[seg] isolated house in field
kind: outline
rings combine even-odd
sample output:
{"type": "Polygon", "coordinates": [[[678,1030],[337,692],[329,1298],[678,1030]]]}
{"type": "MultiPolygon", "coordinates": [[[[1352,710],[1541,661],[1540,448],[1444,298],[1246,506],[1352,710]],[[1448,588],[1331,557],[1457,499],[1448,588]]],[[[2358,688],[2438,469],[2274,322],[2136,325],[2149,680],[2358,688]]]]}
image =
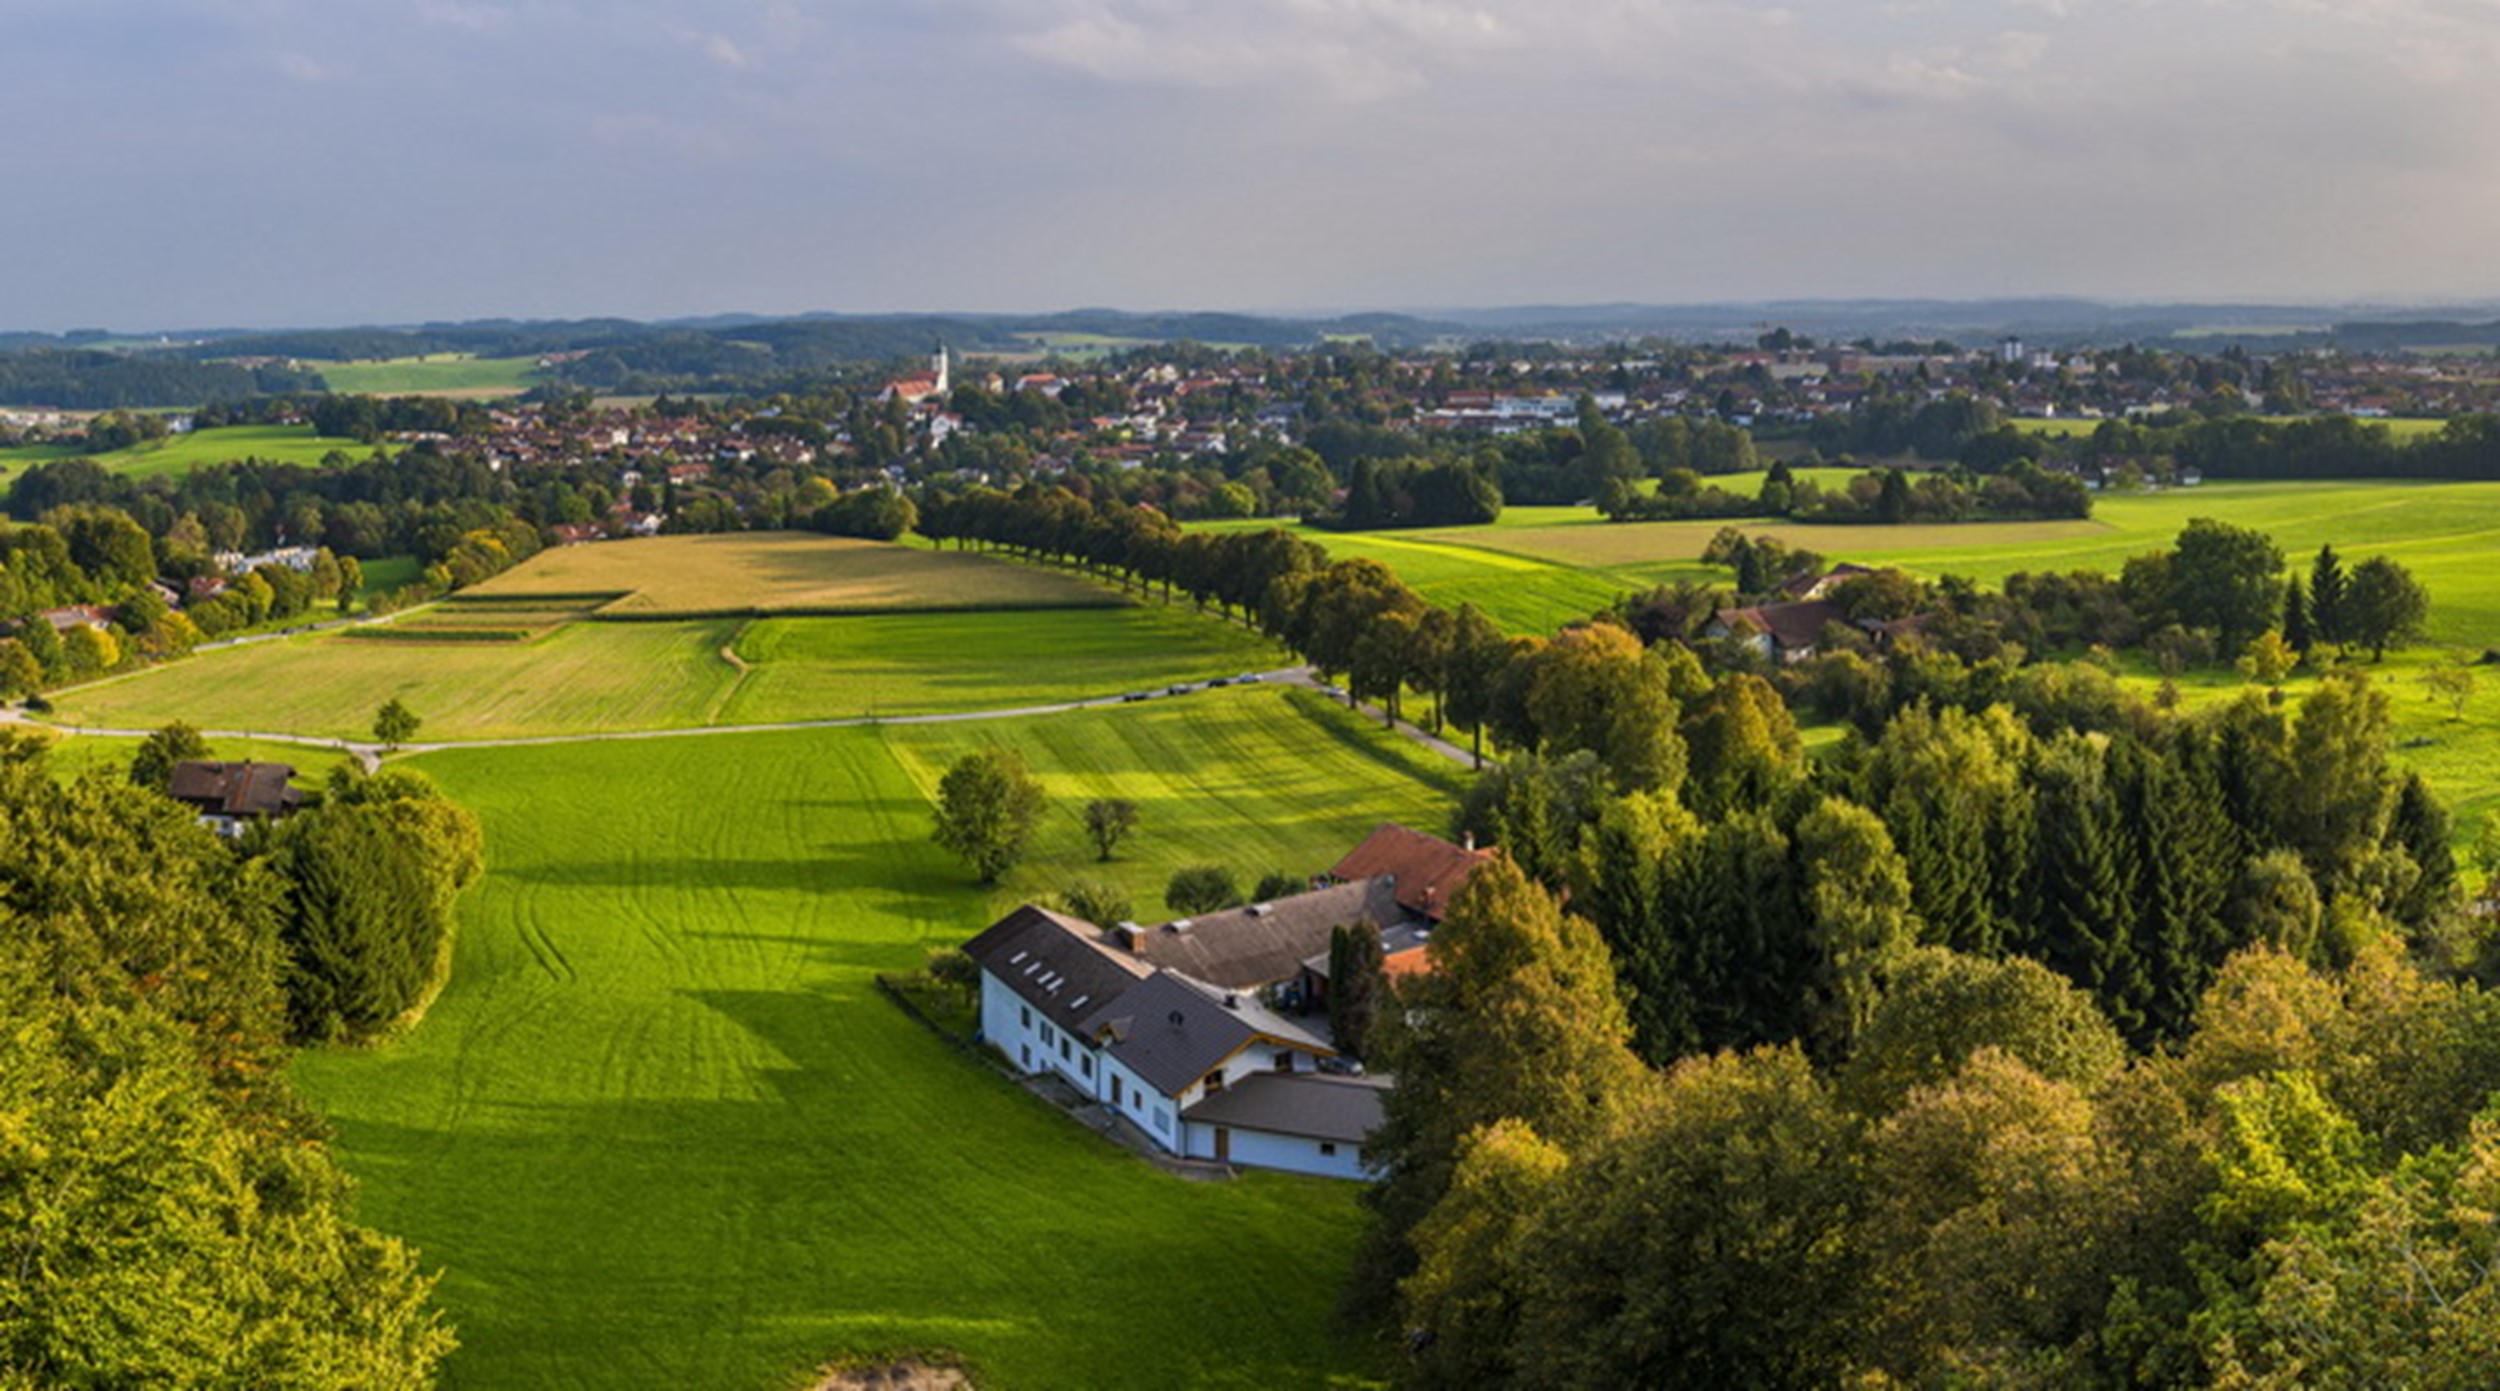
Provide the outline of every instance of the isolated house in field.
{"type": "Polygon", "coordinates": [[[1391,974],[1425,970],[1430,931],[1469,871],[1490,855],[1395,826],[1384,826],[1336,868],[1336,882],[1303,894],[1150,926],[1125,922],[1109,930],[1034,905],[1017,908],[964,946],[979,969],[981,1038],[1023,1073],[1053,1073],[1086,1097],[1112,1109],[1162,1150],[1181,1156],[1347,1178],[1364,1177],[1362,1140],[1378,1122],[1387,1079],[1357,1075],[1332,1044],[1323,1010],[1331,935],[1342,925],[1377,931],[1391,974]]]}
{"type": "Polygon", "coordinates": [[[202,824],[224,836],[237,836],[251,822],[281,818],[300,808],[304,793],[290,785],[295,769],[285,764],[244,762],[186,761],[174,765],[168,790],[173,799],[195,809],[202,824]]]}

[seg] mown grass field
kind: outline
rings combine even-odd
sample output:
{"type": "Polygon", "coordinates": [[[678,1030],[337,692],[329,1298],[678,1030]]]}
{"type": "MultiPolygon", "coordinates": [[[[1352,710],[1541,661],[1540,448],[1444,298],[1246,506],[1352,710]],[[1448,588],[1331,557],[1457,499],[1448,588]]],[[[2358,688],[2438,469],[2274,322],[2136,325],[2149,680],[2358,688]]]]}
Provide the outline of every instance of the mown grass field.
{"type": "Polygon", "coordinates": [[[466,593],[472,600],[505,600],[537,596],[618,595],[603,612],[627,617],[806,610],[857,612],[988,608],[1108,607],[1121,602],[1115,595],[1075,577],[972,553],[791,532],[760,532],[637,539],[555,549],[466,593]]]}
{"type": "MultiPolygon", "coordinates": [[[[199,466],[251,458],[316,467],[334,450],[354,459],[366,458],[378,447],[347,438],[318,436],[310,426],[233,426],[199,430],[137,445],[129,449],[89,455],[108,472],[141,479],[184,474],[199,466]]],[[[81,451],[48,445],[0,449],[0,465],[13,472],[27,464],[80,455],[81,451]]]]}
{"type": "Polygon", "coordinates": [[[320,634],[211,652],[56,697],[54,721],[68,727],[150,729],[180,718],[199,727],[351,738],[366,738],[374,710],[395,697],[422,716],[424,742],[954,712],[1051,704],[1282,665],[1284,653],[1248,631],[1161,606],[777,619],[545,623],[546,610],[506,605],[443,606],[404,616],[405,638],[376,638],[377,628],[320,634]]]}
{"type": "Polygon", "coordinates": [[[396,697],[421,715],[425,740],[680,727],[705,723],[737,674],[719,654],[737,624],[725,620],[703,623],[573,625],[530,644],[379,642],[333,633],[207,652],[139,674],[57,695],[55,722],[75,727],[154,728],[179,718],[201,727],[364,739],[380,705],[396,697]]]}
{"type": "Polygon", "coordinates": [[[1074,810],[1089,795],[1136,797],[1145,822],[1111,871],[1144,900],[1182,862],[1322,869],[1383,818],[1437,824],[1451,776],[1313,697],[1251,687],[1154,704],[1008,722],[448,752],[413,759],[485,820],[491,872],[467,902],[452,983],[417,1033],[384,1049],[306,1054],[294,1073],[337,1128],[340,1156],[362,1182],[361,1216],[422,1250],[463,1343],[446,1368],[450,1388],[786,1388],[828,1357],[919,1350],[959,1353],[990,1387],[1325,1386],[1375,1363],[1330,1330],[1359,1217],[1353,1186],[1263,1174],[1220,1185],[1183,1182],[1117,1152],[906,1018],[871,989],[874,972],[906,968],[985,925],[998,905],[1091,866],[1074,810]],[[1021,749],[1054,796],[1036,858],[992,893],[929,842],[927,788],[955,751],[992,740],[1021,749]]]}
{"type": "MultiPolygon", "coordinates": [[[[349,755],[341,751],[278,741],[217,739],[210,741],[210,756],[219,760],[273,762],[290,765],[297,770],[295,786],[309,788],[321,787],[333,769],[353,762],[349,755]]],[[[124,779],[141,741],[135,738],[79,736],[56,738],[46,757],[55,774],[65,778],[98,775],[124,779]]]]}
{"type": "MultiPolygon", "coordinates": [[[[2007,422],[2027,432],[2056,437],[2084,437],[2093,434],[2103,421],[2096,418],[2070,417],[2018,417],[2007,422]]],[[[2403,443],[2441,432],[2447,423],[2444,418],[2409,418],[2391,417],[2365,420],[2365,424],[2384,427],[2396,442],[2403,443]]],[[[2299,417],[2275,416],[2264,418],[2277,423],[2286,423],[2299,417]]]]}
{"type": "MultiPolygon", "coordinates": [[[[2226,483],[2149,494],[2096,496],[2092,520],[1887,527],[1744,523],[1740,529],[1856,562],[1899,566],[1930,577],[1952,573],[1995,584],[2012,572],[2093,568],[2114,573],[2131,556],[2167,546],[2190,518],[2211,516],[2264,530],[2301,566],[2324,544],[2332,544],[2352,562],[2382,552],[2411,567],[2433,594],[2431,637],[2441,643],[2476,648],[2500,645],[2500,568],[2491,559],[2500,540],[2500,483],[2226,483]]],[[[1436,603],[1472,601],[1514,630],[1542,632],[1601,607],[1620,593],[1684,579],[1728,580],[1725,571],[1699,566],[1698,556],[1722,522],[1608,523],[1587,509],[1520,507],[1491,526],[1345,534],[1305,528],[1300,532],[1336,554],[1377,558],[1436,603]]]]}
{"type": "Polygon", "coordinates": [[[306,365],[318,371],[330,390],[337,393],[391,396],[439,396],[474,399],[519,395],[535,381],[536,361],[533,357],[482,358],[469,354],[446,353],[396,359],[360,361],[307,361],[306,365]]]}
{"type": "Polygon", "coordinates": [[[742,724],[825,717],[822,712],[862,715],[1002,709],[1074,701],[1290,664],[1286,651],[1234,626],[1212,622],[1182,607],[1151,606],[1119,609],[947,614],[876,615],[835,619],[766,619],[744,628],[730,650],[749,669],[719,711],[717,723],[742,724]]]}

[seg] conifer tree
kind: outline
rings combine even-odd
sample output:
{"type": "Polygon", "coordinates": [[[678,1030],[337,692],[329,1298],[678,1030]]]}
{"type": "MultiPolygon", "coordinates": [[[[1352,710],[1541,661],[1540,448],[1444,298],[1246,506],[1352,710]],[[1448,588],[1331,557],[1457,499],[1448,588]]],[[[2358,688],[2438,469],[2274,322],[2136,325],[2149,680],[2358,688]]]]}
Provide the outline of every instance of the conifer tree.
{"type": "Polygon", "coordinates": [[[2286,643],[2305,659],[2315,644],[2314,620],[2304,596],[2302,584],[2298,575],[2287,578],[2281,632],[2286,643]]]}
{"type": "Polygon", "coordinates": [[[2110,763],[2124,826],[2131,834],[2136,875],[2132,893],[2138,917],[2136,940],[2149,986],[2142,1029],[2155,1037],[2176,1037],[2187,1029],[2200,996],[2232,944],[2222,916],[2229,899],[2233,868],[2238,862],[2235,833],[2223,811],[2210,763],[2193,744],[2167,754],[2129,739],[2113,748],[2110,763]]]}
{"type": "Polygon", "coordinates": [[[2390,819],[2387,841],[2407,853],[2418,873],[2399,900],[2390,907],[2393,916],[2410,929],[2422,929],[2455,904],[2460,892],[2457,867],[2450,841],[2450,820],[2418,772],[2407,774],[2399,788],[2390,819]]]}
{"type": "Polygon", "coordinates": [[[2331,545],[2323,545],[2313,563],[2309,588],[2309,626],[2314,640],[2330,643],[2341,643],[2347,640],[2344,606],[2347,579],[2339,558],[2331,545]]]}
{"type": "Polygon", "coordinates": [[[2129,855],[2100,749],[2085,736],[2068,735],[2044,750],[2037,774],[2040,796],[2036,835],[2039,951],[2045,960],[2091,993],[2122,1032],[2136,1034],[2145,1027],[2150,984],[2145,963],[2136,950],[2136,915],[2129,855]]]}

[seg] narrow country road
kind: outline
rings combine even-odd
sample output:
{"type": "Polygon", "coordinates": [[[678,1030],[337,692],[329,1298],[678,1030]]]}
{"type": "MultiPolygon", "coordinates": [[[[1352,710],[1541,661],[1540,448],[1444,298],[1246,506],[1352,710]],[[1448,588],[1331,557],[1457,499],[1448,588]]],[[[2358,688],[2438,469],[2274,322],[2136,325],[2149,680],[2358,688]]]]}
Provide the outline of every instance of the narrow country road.
{"type": "MultiPolygon", "coordinates": [[[[415,754],[461,749],[521,747],[680,738],[889,725],[941,724],[1019,718],[1144,703],[1126,695],[1113,695],[1072,702],[979,711],[897,716],[864,716],[768,723],[409,743],[399,746],[396,753],[415,754]]],[[[248,740],[343,752],[355,758],[370,772],[388,751],[379,743],[269,731],[212,729],[200,731],[208,739],[248,740]]],[[[66,735],[144,738],[154,730],[61,725],[31,718],[15,707],[0,712],[0,723],[18,724],[66,735]]],[[[1474,766],[1468,751],[1402,720],[1393,726],[1396,732],[1461,765],[1474,766]]],[[[1343,699],[1342,692],[1318,681],[1307,665],[1258,673],[1259,682],[1297,686],[1343,699]]],[[[1146,701],[1176,699],[1166,686],[1145,697],[1146,701]]],[[[1355,706],[1348,706],[1382,719],[1377,707],[1355,706]]],[[[1189,684],[1192,691],[1206,689],[1204,682],[1189,684]]]]}

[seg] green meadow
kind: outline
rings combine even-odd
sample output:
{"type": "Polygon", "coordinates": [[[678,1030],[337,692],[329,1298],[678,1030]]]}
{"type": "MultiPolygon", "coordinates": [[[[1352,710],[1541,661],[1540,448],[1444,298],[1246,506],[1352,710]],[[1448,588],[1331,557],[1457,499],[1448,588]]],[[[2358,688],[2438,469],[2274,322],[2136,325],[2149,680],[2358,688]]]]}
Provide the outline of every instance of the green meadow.
{"type": "Polygon", "coordinates": [[[445,353],[386,360],[340,361],[311,360],[305,365],[318,371],[330,391],[338,393],[389,396],[434,395],[477,399],[520,395],[535,381],[536,359],[532,357],[482,358],[471,354],[445,353]]]}
{"type": "MultiPolygon", "coordinates": [[[[316,467],[334,450],[357,460],[368,456],[378,447],[348,438],[319,436],[311,426],[231,426],[198,430],[136,445],[131,448],[88,456],[108,472],[140,479],[183,475],[200,466],[252,458],[316,467]]],[[[0,467],[13,471],[28,464],[80,455],[78,450],[53,445],[0,448],[0,467]]]]}
{"type": "MultiPolygon", "coordinates": [[[[2020,417],[2008,422],[2020,430],[2053,437],[2086,437],[2094,433],[2102,423],[2102,419],[2079,417],[2020,417]]],[[[2362,423],[2385,428],[2395,441],[2403,443],[2438,433],[2445,428],[2446,420],[2441,418],[2389,417],[2368,419],[2362,423]]],[[[2275,423],[2286,423],[2303,418],[2291,416],[2261,417],[2275,423]]]]}
{"type": "Polygon", "coordinates": [[[1245,687],[1152,704],[1010,721],[432,753],[411,759],[484,819],[491,871],[466,902],[452,983],[414,1034],[378,1049],[304,1054],[294,1074],[333,1123],[366,1220],[409,1239],[443,1275],[438,1295],[463,1343],[446,1368],[450,1388],[793,1388],[826,1359],[923,1351],[960,1356],[992,1387],[1210,1386],[1252,1388],[1344,1384],[1377,1355],[1342,1341],[1330,1319],[1360,1220],[1352,1185],[1261,1173],[1217,1184],[1179,1180],[1110,1147],[902,1014],[871,983],[971,934],[1005,904],[1095,869],[1075,810],[1091,795],[1137,799],[1144,822],[1109,871],[1146,905],[1175,866],[1213,858],[1251,876],[1270,868],[1321,870],[1382,819],[1438,824],[1455,772],[1307,693],[1245,687]],[[1034,857],[993,892],[929,842],[928,789],[953,755],[991,741],[1022,751],[1053,797],[1034,857]]]}
{"type": "Polygon", "coordinates": [[[404,636],[373,629],[314,634],[214,651],[56,696],[54,722],[70,727],[150,729],[179,718],[201,727],[363,739],[375,709],[396,697],[424,718],[423,741],[544,736],[1012,708],[1072,701],[1282,665],[1285,653],[1254,634],[1173,608],[1138,606],[1090,609],[632,622],[561,621],[535,628],[549,613],[529,609],[473,621],[513,625],[502,629],[450,628],[444,606],[403,617],[404,636]],[[482,631],[496,640],[458,640],[482,631]]]}
{"type": "MultiPolygon", "coordinates": [[[[2013,572],[2091,568],[2114,572],[2132,555],[2166,547],[2190,518],[2211,516],[2264,530],[2300,565],[2327,543],[2353,561],[2383,552],[2411,567],[2433,593],[2431,635],[2435,642],[2470,647],[2500,646],[2500,566],[2490,563],[2500,536],[2500,483],[2322,482],[2219,484],[2154,493],[2096,495],[2091,520],[1894,526],[1740,523],[1740,529],[1851,561],[1904,568],[1927,576],[1958,574],[1994,584],[2013,572]]],[[[1298,529],[1335,555],[1377,558],[1435,603],[1472,601],[1515,631],[1546,631],[1602,607],[1618,594],[1686,578],[1726,583],[1726,571],[1700,566],[1698,556],[1724,522],[1611,523],[1581,508],[1514,507],[1490,526],[1359,533],[1298,529]]]]}

